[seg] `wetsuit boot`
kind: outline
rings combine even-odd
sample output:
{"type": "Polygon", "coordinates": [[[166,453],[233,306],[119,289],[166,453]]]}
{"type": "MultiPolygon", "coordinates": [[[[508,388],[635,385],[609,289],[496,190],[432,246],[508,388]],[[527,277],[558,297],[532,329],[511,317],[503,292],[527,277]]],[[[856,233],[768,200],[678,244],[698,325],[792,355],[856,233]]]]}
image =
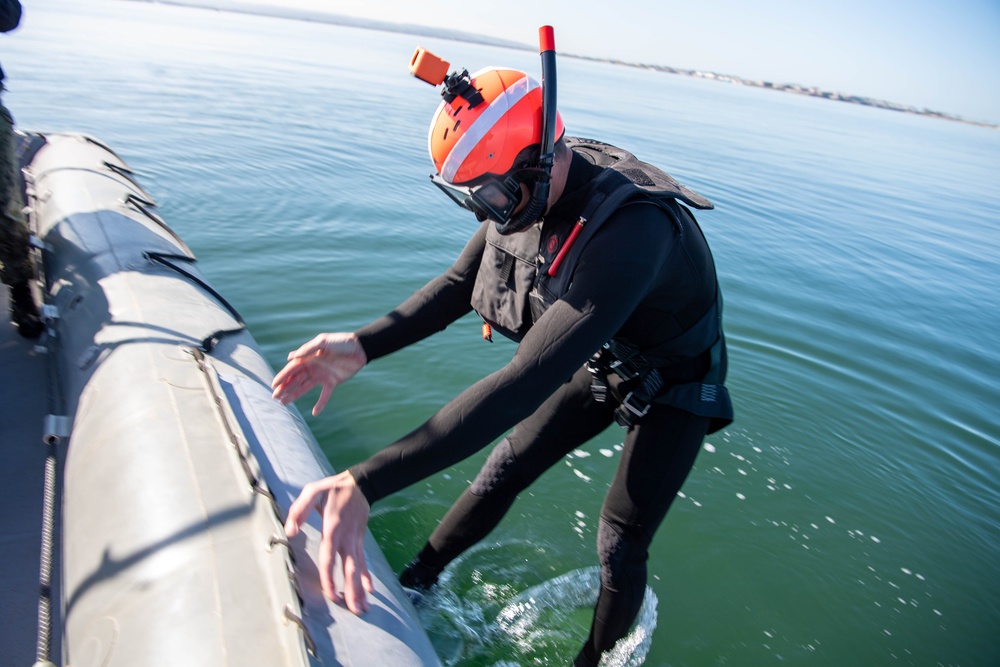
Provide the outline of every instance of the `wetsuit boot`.
{"type": "Polygon", "coordinates": [[[25,280],[10,287],[10,303],[11,319],[16,325],[21,336],[30,339],[38,338],[44,330],[45,326],[41,320],[38,308],[31,292],[29,284],[25,280]]]}
{"type": "Polygon", "coordinates": [[[423,600],[425,595],[437,582],[443,568],[437,568],[424,563],[419,555],[405,567],[399,576],[399,581],[413,604],[418,606],[423,600]]]}
{"type": "Polygon", "coordinates": [[[599,657],[596,661],[587,655],[587,647],[584,647],[580,652],[572,663],[572,667],[598,667],[600,661],[599,657]]]}

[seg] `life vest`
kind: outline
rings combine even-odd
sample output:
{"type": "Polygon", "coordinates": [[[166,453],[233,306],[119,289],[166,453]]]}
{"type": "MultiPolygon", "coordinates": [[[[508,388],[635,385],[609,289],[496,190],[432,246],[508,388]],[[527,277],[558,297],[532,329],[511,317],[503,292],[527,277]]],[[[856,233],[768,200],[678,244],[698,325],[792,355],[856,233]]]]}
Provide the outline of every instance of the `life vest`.
{"type": "MultiPolygon", "coordinates": [[[[519,342],[534,323],[569,290],[575,268],[588,242],[620,207],[646,201],[664,209],[680,234],[700,232],[692,214],[678,202],[703,210],[714,208],[710,201],[677,182],[671,176],[622,149],[597,141],[566,137],[568,146],[604,169],[591,183],[579,221],[566,220],[556,225],[538,223],[517,234],[501,235],[491,224],[487,231],[485,249],[472,294],[472,307],[494,330],[519,342]]],[[[726,362],[724,340],[721,327],[721,297],[710,310],[676,336],[652,349],[640,350],[624,340],[610,340],[598,356],[611,365],[622,350],[630,350],[632,364],[616,364],[614,368],[632,367],[635,372],[625,380],[635,385],[630,410],[644,412],[650,402],[664,402],[713,419],[712,433],[732,421],[732,407],[724,382],[726,362]],[[655,369],[672,357],[692,357],[712,349],[712,367],[703,382],[689,385],[657,386],[655,369]]],[[[630,427],[642,414],[623,415],[623,426],[630,427]]]]}

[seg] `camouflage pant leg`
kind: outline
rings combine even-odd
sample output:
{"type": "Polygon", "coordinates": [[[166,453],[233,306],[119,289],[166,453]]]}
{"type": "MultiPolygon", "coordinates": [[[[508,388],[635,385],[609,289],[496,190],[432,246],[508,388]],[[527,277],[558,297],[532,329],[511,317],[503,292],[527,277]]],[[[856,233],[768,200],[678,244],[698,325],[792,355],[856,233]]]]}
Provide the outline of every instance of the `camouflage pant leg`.
{"type": "Polygon", "coordinates": [[[26,219],[22,211],[23,206],[18,177],[18,168],[14,152],[13,121],[9,112],[0,101],[0,278],[2,282],[11,285],[34,278],[34,268],[30,250],[29,231],[26,219]]]}

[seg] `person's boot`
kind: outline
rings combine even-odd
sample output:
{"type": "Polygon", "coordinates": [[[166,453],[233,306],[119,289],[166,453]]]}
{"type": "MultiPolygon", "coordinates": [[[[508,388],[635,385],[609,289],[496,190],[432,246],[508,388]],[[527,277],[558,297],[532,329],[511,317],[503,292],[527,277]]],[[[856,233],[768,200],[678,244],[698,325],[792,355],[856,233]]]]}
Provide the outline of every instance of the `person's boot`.
{"type": "Polygon", "coordinates": [[[399,576],[399,582],[415,607],[420,605],[429,591],[437,582],[441,570],[424,564],[418,557],[409,563],[399,576]]]}
{"type": "Polygon", "coordinates": [[[442,570],[430,566],[421,561],[418,557],[409,563],[404,569],[399,576],[399,580],[403,587],[424,590],[428,590],[436,584],[442,570]]]}
{"type": "Polygon", "coordinates": [[[21,336],[30,339],[37,339],[45,329],[45,325],[41,320],[38,308],[34,300],[29,284],[25,281],[11,286],[10,293],[10,303],[11,319],[16,325],[21,336]]]}
{"type": "Polygon", "coordinates": [[[595,660],[587,654],[586,646],[583,648],[577,656],[572,664],[572,667],[598,667],[600,662],[600,658],[595,660]]]}

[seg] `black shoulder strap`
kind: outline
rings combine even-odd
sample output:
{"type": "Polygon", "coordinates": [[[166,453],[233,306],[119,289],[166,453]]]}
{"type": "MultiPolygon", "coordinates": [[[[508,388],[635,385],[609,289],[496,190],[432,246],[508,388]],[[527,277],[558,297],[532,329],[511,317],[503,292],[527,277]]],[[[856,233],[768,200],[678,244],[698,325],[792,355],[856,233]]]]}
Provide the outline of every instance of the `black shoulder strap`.
{"type": "Polygon", "coordinates": [[[621,207],[633,199],[658,205],[674,220],[675,214],[671,207],[677,199],[697,209],[713,209],[713,205],[709,200],[679,183],[663,171],[638,159],[628,151],[594,140],[566,137],[565,141],[572,150],[581,154],[589,161],[605,169],[594,179],[591,196],[580,216],[583,228],[562,262],[568,270],[558,271],[556,276],[548,277],[540,271],[535,282],[545,282],[550,294],[560,295],[565,293],[580,255],[604,223],[621,207]]]}
{"type": "MultiPolygon", "coordinates": [[[[595,180],[592,194],[580,215],[580,222],[582,229],[563,261],[565,267],[575,267],[580,256],[589,242],[602,226],[625,201],[639,193],[639,189],[625,176],[611,169],[606,169],[595,180]]],[[[547,279],[548,290],[555,294],[564,294],[574,272],[570,269],[561,271],[547,279]]]]}
{"type": "Polygon", "coordinates": [[[572,149],[586,156],[588,160],[599,166],[608,168],[624,175],[640,189],[654,196],[677,199],[694,208],[702,210],[713,210],[714,206],[707,198],[688,188],[660,169],[639,159],[629,151],[595,140],[567,137],[566,142],[572,149]]]}

